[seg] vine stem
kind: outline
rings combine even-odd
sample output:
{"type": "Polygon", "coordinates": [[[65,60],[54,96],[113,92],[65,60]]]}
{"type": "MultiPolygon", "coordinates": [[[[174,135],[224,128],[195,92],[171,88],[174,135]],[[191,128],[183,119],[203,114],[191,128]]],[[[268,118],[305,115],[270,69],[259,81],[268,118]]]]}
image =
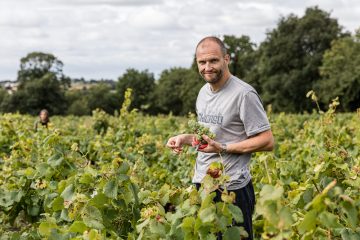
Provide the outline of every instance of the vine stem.
{"type": "Polygon", "coordinates": [[[269,173],[267,162],[267,158],[265,158],[264,162],[265,168],[267,175],[267,179],[268,177],[269,184],[272,184],[272,180],[269,173]]]}
{"type": "Polygon", "coordinates": [[[320,193],[320,191],[318,187],[317,186],[317,185],[313,179],[312,181],[318,193],[320,193]]]}
{"type": "MultiPolygon", "coordinates": [[[[224,161],[222,156],[220,152],[219,151],[220,160],[222,164],[222,165],[223,176],[227,175],[226,174],[224,161]]],[[[224,184],[224,191],[227,193],[225,194],[229,194],[228,190],[227,189],[225,182],[224,184]]],[[[222,211],[223,213],[225,209],[225,205],[226,205],[224,201],[222,211]]],[[[221,191],[220,187],[218,190],[222,193],[223,191],[221,191]]]]}

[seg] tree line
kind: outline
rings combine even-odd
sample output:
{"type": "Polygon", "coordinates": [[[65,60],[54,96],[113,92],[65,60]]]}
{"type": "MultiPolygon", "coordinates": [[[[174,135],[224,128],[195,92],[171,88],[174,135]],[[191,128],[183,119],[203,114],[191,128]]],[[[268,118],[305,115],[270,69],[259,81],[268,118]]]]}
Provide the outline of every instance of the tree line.
{"type": "MultiPolygon", "coordinates": [[[[273,111],[299,113],[312,110],[314,107],[311,102],[306,100],[306,93],[311,90],[315,91],[319,97],[319,102],[324,109],[332,98],[339,97],[342,111],[353,111],[360,107],[360,29],[354,34],[345,31],[335,18],[331,17],[329,13],[316,7],[306,8],[303,18],[292,14],[280,18],[275,28],[267,32],[266,39],[257,46],[248,36],[223,35],[223,39],[231,58],[230,67],[231,73],[254,86],[261,96],[265,105],[271,104],[273,111]]],[[[20,60],[20,66],[17,79],[19,83],[18,90],[12,94],[8,94],[4,89],[0,89],[0,111],[36,114],[43,108],[47,108],[51,114],[89,115],[95,108],[100,108],[108,113],[112,114],[119,109],[124,99],[124,94],[127,88],[133,88],[133,96],[131,108],[136,108],[147,114],[167,114],[184,115],[189,112],[193,112],[198,91],[205,83],[198,74],[195,58],[190,68],[176,67],[164,70],[160,75],[159,79],[155,81],[154,74],[146,70],[127,69],[125,73],[118,78],[114,90],[107,84],[99,84],[89,89],[73,91],[69,90],[71,79],[63,73],[63,62],[52,54],[39,52],[32,52],[20,60]]]]}

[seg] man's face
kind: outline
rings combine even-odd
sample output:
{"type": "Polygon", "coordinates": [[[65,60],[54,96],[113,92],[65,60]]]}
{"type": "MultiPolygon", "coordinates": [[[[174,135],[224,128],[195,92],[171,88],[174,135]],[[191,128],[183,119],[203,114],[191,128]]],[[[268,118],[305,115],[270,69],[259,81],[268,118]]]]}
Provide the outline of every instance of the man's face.
{"type": "Polygon", "coordinates": [[[198,69],[200,74],[206,82],[214,84],[221,80],[223,73],[227,70],[227,66],[229,62],[229,56],[227,55],[224,56],[221,51],[220,46],[216,42],[212,41],[205,41],[199,45],[196,51],[196,58],[198,69]]]}
{"type": "Polygon", "coordinates": [[[41,112],[40,115],[40,119],[43,123],[44,122],[47,120],[47,113],[45,112],[41,112]]]}

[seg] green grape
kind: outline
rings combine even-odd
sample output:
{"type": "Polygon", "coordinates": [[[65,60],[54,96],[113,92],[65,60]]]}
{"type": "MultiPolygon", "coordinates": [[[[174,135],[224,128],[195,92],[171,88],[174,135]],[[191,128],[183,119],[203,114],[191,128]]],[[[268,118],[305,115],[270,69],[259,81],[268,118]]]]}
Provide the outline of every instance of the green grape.
{"type": "Polygon", "coordinates": [[[188,121],[188,125],[192,133],[196,134],[196,139],[202,144],[206,144],[206,141],[203,139],[202,135],[206,135],[213,139],[215,138],[215,134],[211,132],[209,128],[202,125],[195,120],[193,119],[192,119],[188,121]]]}

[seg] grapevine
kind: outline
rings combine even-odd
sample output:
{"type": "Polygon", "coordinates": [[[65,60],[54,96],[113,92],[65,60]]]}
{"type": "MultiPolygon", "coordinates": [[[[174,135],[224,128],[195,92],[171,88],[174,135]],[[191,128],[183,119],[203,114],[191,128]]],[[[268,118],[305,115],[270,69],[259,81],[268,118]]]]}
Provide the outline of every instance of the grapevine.
{"type": "Polygon", "coordinates": [[[203,135],[207,135],[209,138],[214,139],[216,135],[215,134],[211,132],[209,128],[204,126],[199,123],[194,119],[190,119],[188,122],[188,125],[192,133],[196,135],[195,139],[193,141],[192,146],[195,147],[197,148],[195,149],[203,149],[207,147],[207,142],[203,139],[203,135]]]}
{"type": "MultiPolygon", "coordinates": [[[[186,118],[170,116],[144,116],[137,112],[128,112],[124,107],[120,116],[102,115],[108,122],[108,128],[100,131],[94,127],[98,117],[53,116],[51,128],[39,128],[37,132],[31,130],[35,117],[18,114],[1,114],[0,128],[0,239],[196,239],[213,239],[219,231],[228,239],[237,239],[233,236],[247,235],[243,229],[232,226],[232,220],[241,221],[241,211],[232,204],[235,196],[224,189],[221,193],[222,202],[213,203],[213,191],[219,189],[219,185],[229,180],[224,171],[222,161],[211,164],[199,191],[191,183],[195,159],[193,152],[174,156],[163,144],[176,132],[183,132],[191,126],[195,126],[194,135],[203,144],[202,133],[214,138],[210,131],[195,121],[191,122],[186,118]]],[[[255,239],[360,239],[360,150],[360,139],[359,116],[355,113],[335,113],[337,101],[325,112],[299,115],[273,114],[271,118],[271,126],[278,145],[273,153],[255,153],[251,162],[252,179],[256,196],[256,210],[254,218],[255,239]]]]}

